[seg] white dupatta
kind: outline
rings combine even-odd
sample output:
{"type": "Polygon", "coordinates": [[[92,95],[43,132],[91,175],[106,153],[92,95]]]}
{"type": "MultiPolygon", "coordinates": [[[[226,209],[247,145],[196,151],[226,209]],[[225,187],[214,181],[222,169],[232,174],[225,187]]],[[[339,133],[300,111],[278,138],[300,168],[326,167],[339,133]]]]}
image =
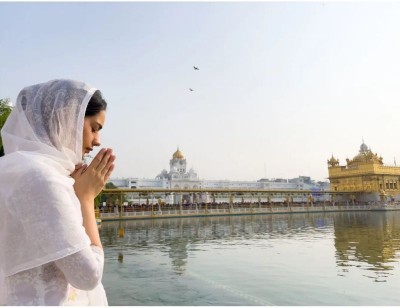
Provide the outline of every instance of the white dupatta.
{"type": "MultiPolygon", "coordinates": [[[[24,88],[18,96],[17,101],[1,132],[5,153],[0,161],[0,290],[5,292],[4,277],[51,262],[75,253],[89,246],[90,241],[82,224],[82,216],[79,201],[76,196],[73,187],[74,180],[69,176],[82,160],[82,146],[84,117],[87,104],[96,89],[80,82],[69,80],[55,80],[24,88]]],[[[0,295],[0,304],[4,303],[4,298],[0,295]]]]}

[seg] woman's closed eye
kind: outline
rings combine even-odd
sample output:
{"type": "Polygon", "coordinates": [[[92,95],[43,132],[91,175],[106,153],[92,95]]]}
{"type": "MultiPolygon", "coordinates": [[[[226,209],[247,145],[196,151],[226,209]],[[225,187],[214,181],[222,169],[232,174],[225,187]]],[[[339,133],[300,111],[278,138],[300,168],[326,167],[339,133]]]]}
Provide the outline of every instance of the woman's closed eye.
{"type": "Polygon", "coordinates": [[[92,127],[92,132],[95,133],[101,130],[102,128],[102,126],[98,126],[96,127],[92,127]]]}

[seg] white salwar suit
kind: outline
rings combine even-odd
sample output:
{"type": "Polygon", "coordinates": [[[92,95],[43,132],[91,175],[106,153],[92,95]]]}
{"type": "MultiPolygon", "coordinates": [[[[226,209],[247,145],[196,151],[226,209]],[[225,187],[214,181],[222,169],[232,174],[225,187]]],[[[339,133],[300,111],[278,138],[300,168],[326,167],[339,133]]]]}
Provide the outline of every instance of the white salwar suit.
{"type": "Polygon", "coordinates": [[[84,229],[80,203],[73,188],[74,180],[70,175],[82,160],[83,127],[85,110],[91,97],[96,90],[83,83],[70,80],[54,80],[49,82],[24,88],[19,94],[16,104],[1,131],[5,154],[0,161],[0,304],[13,306],[18,305],[107,305],[107,298],[101,281],[103,272],[104,256],[102,249],[92,245],[84,229]]]}

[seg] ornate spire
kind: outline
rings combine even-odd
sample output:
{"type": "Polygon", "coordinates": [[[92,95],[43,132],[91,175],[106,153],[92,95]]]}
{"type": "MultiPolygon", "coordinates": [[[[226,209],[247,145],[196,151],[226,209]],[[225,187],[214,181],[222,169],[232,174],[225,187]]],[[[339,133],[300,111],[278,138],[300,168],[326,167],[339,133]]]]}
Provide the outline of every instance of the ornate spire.
{"type": "Polygon", "coordinates": [[[333,153],[331,157],[327,162],[330,167],[335,167],[335,166],[339,165],[339,160],[335,158],[334,159],[333,153]]]}

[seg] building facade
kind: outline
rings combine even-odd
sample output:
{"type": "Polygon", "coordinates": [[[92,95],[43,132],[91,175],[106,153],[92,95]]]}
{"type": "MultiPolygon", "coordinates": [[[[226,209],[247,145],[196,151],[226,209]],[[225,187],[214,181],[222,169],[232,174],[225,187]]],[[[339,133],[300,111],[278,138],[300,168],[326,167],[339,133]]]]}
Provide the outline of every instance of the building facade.
{"type": "Polygon", "coordinates": [[[363,142],[360,147],[359,152],[353,159],[346,159],[346,165],[340,165],[338,160],[333,156],[327,161],[328,165],[329,179],[332,191],[336,191],[353,192],[353,194],[349,194],[346,198],[362,202],[393,201],[400,201],[400,167],[384,165],[383,158],[375,153],[363,142]]]}
{"type": "MultiPolygon", "coordinates": [[[[252,189],[275,190],[312,190],[316,192],[329,190],[329,182],[315,182],[310,177],[302,176],[292,179],[261,179],[257,181],[241,181],[219,180],[208,180],[200,179],[196,171],[192,168],[187,171],[187,162],[185,156],[178,148],[173,154],[170,160],[170,170],[163,169],[154,179],[126,178],[121,179],[115,178],[108,180],[119,188],[131,188],[129,189],[144,188],[187,189],[252,189]]],[[[207,196],[201,196],[200,199],[204,202],[210,202],[207,196]]],[[[166,201],[170,203],[178,203],[181,201],[173,199],[166,201]]],[[[319,196],[317,200],[324,198],[328,196],[319,196]]],[[[188,197],[187,202],[192,202],[188,197]]]]}

